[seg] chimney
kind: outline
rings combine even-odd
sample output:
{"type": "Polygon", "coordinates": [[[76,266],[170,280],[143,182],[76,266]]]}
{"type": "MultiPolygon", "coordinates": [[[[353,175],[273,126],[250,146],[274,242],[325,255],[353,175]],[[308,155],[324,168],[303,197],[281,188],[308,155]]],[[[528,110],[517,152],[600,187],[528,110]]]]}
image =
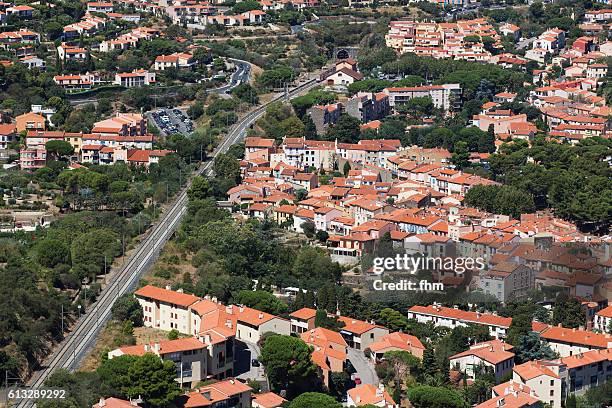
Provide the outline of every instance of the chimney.
{"type": "Polygon", "coordinates": [[[153,350],[155,353],[159,353],[161,348],[159,343],[155,342],[153,346],[153,350]]]}
{"type": "Polygon", "coordinates": [[[167,290],[171,290],[171,286],[170,285],[166,285],[165,288],[167,290]]]}
{"type": "Polygon", "coordinates": [[[239,312],[242,313],[244,312],[244,307],[242,306],[239,307],[239,312]]]}
{"type": "Polygon", "coordinates": [[[233,307],[232,305],[228,305],[227,307],[226,305],[226,313],[231,315],[233,312],[233,307]]]}
{"type": "Polygon", "coordinates": [[[556,326],[560,328],[562,327],[562,324],[560,323],[556,326]]]}
{"type": "Polygon", "coordinates": [[[184,293],[184,290],[181,288],[180,288],[176,290],[178,293],[184,293]]]}
{"type": "Polygon", "coordinates": [[[505,400],[503,397],[498,400],[497,405],[499,407],[501,407],[505,405],[505,400]]]}
{"type": "Polygon", "coordinates": [[[478,311],[477,310],[476,315],[477,319],[480,319],[481,315],[482,314],[478,311]]]}
{"type": "Polygon", "coordinates": [[[376,391],[376,396],[378,397],[382,397],[383,395],[384,389],[384,385],[381,383],[380,383],[376,391]]]}
{"type": "Polygon", "coordinates": [[[264,318],[264,317],[263,313],[259,313],[258,317],[260,320],[264,318]]]}
{"type": "Polygon", "coordinates": [[[232,321],[228,319],[225,324],[226,326],[227,327],[231,329],[232,327],[232,321]]]}
{"type": "Polygon", "coordinates": [[[98,403],[98,406],[101,408],[106,406],[106,402],[104,398],[102,397],[101,397],[98,403]]]}
{"type": "Polygon", "coordinates": [[[211,299],[210,295],[205,295],[204,298],[206,300],[210,300],[211,299]]]}
{"type": "Polygon", "coordinates": [[[217,303],[218,301],[217,297],[212,297],[212,302],[217,303]]]}
{"type": "Polygon", "coordinates": [[[358,395],[356,401],[354,401],[358,404],[360,404],[361,400],[361,396],[358,395]]]}
{"type": "Polygon", "coordinates": [[[149,352],[150,350],[150,345],[148,344],[144,344],[144,350],[145,352],[149,352]]]}
{"type": "Polygon", "coordinates": [[[211,336],[209,334],[205,334],[204,341],[205,344],[208,345],[211,343],[211,336]]]}
{"type": "Polygon", "coordinates": [[[235,382],[235,380],[234,379],[230,379],[229,382],[231,382],[229,383],[233,385],[235,382]]]}

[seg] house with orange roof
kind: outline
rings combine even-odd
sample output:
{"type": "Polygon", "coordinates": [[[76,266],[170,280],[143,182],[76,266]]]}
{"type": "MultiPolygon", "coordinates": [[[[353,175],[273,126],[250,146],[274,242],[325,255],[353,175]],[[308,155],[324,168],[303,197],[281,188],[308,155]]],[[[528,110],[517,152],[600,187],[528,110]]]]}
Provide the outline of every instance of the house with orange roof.
{"type": "Polygon", "coordinates": [[[15,124],[16,130],[19,134],[25,130],[45,130],[46,128],[45,119],[42,115],[30,112],[15,117],[15,124]]]}
{"type": "Polygon", "coordinates": [[[497,381],[498,381],[506,375],[511,372],[514,365],[514,353],[512,352],[513,346],[501,340],[493,340],[479,343],[473,345],[467,350],[449,357],[450,369],[457,370],[467,375],[467,378],[474,380],[478,374],[478,370],[481,366],[488,372],[494,375],[497,381]]]}
{"type": "Polygon", "coordinates": [[[562,384],[567,380],[567,371],[565,365],[557,361],[543,361],[539,360],[535,361],[530,361],[520,365],[514,366],[512,381],[527,387],[534,392],[538,399],[554,408],[561,408],[562,401],[565,400],[566,395],[562,394],[562,384]]]}
{"type": "Polygon", "coordinates": [[[9,144],[14,142],[16,139],[16,124],[0,124],[0,155],[4,153],[8,148],[9,144]]]}
{"type": "Polygon", "coordinates": [[[611,378],[612,366],[612,348],[606,349],[594,350],[567,357],[561,358],[561,362],[567,367],[567,392],[582,395],[591,388],[602,385],[611,378]]]}
{"type": "Polygon", "coordinates": [[[146,135],[147,128],[145,119],[141,114],[133,113],[117,113],[115,116],[95,123],[91,133],[101,134],[99,135],[120,136],[142,136],[146,135]]]}
{"type": "Polygon", "coordinates": [[[587,330],[572,328],[567,328],[556,326],[552,326],[544,330],[540,335],[541,339],[548,341],[552,350],[556,352],[562,357],[566,357],[592,350],[612,348],[612,335],[608,334],[597,333],[587,330]]]}
{"type": "Polygon", "coordinates": [[[92,408],[132,408],[140,406],[140,401],[135,399],[135,400],[130,399],[129,401],[113,397],[105,398],[101,397],[97,403],[92,406],[92,408]]]}
{"type": "Polygon", "coordinates": [[[364,232],[354,232],[350,231],[347,235],[341,236],[333,236],[328,241],[328,245],[331,245],[332,251],[332,260],[343,264],[351,264],[359,261],[364,254],[371,253],[374,251],[376,239],[364,232]]]}
{"type": "Polygon", "coordinates": [[[176,365],[177,375],[176,380],[181,386],[190,388],[199,382],[207,379],[207,355],[206,351],[207,345],[196,338],[192,337],[131,346],[126,346],[118,348],[109,352],[107,357],[110,359],[124,355],[141,356],[147,353],[151,353],[156,355],[162,360],[172,361],[176,365]]]}
{"type": "Polygon", "coordinates": [[[383,408],[399,408],[399,404],[396,403],[385,389],[382,383],[378,386],[371,384],[361,384],[354,388],[347,391],[347,407],[356,407],[368,405],[372,405],[383,408]]]}
{"type": "Polygon", "coordinates": [[[311,308],[302,308],[297,310],[289,315],[291,324],[291,333],[300,334],[306,331],[311,330],[315,328],[315,322],[316,310],[311,308]]]}
{"type": "Polygon", "coordinates": [[[272,392],[266,392],[253,395],[252,406],[254,408],[278,408],[283,407],[287,400],[280,396],[272,392]]]}
{"type": "Polygon", "coordinates": [[[269,161],[269,156],[275,149],[275,143],[274,139],[263,138],[257,137],[246,137],[245,140],[245,160],[253,160],[259,158],[266,160],[264,161],[269,161]]]}
{"type": "Polygon", "coordinates": [[[338,320],[343,322],[344,326],[340,329],[340,333],[345,340],[349,347],[359,350],[366,350],[371,344],[381,340],[384,336],[389,334],[389,330],[385,327],[368,322],[359,320],[344,316],[338,316],[338,320]]]}
{"type": "Polygon", "coordinates": [[[347,352],[347,344],[342,335],[329,329],[319,327],[307,331],[300,334],[300,338],[307,344],[313,347],[312,359],[315,364],[319,367],[325,386],[329,387],[330,374],[333,372],[343,372],[346,370],[347,352]]]}
{"type": "Polygon", "coordinates": [[[477,405],[473,408],[497,408],[501,407],[510,408],[542,408],[542,403],[538,398],[525,392],[508,388],[504,388],[499,395],[494,395],[492,398],[477,405]]]}
{"type": "Polygon", "coordinates": [[[605,333],[612,333],[612,305],[611,305],[595,313],[593,320],[593,326],[594,330],[605,333]]]}
{"type": "Polygon", "coordinates": [[[236,379],[231,378],[226,380],[207,385],[199,388],[187,394],[187,400],[184,405],[185,408],[203,408],[226,407],[250,407],[252,402],[252,388],[236,379]]]}
{"type": "Polygon", "coordinates": [[[410,353],[416,357],[422,359],[425,347],[417,337],[405,333],[395,332],[383,336],[380,340],[370,344],[368,348],[370,352],[370,356],[374,362],[382,360],[386,352],[393,351],[405,351],[410,353]]]}

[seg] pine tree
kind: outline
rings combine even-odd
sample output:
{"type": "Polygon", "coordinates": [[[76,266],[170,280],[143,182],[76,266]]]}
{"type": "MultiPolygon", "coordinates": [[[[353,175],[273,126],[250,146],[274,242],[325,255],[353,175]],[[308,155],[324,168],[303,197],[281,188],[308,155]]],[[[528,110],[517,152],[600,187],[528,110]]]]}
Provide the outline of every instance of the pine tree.
{"type": "Polygon", "coordinates": [[[313,308],[315,308],[315,297],[313,292],[309,290],[305,293],[304,300],[304,307],[313,308]]]}
{"type": "Polygon", "coordinates": [[[297,310],[303,308],[304,306],[305,297],[303,292],[301,288],[298,288],[298,292],[297,293],[294,301],[293,304],[294,309],[297,310]]]}
{"type": "Polygon", "coordinates": [[[332,313],[335,313],[337,308],[337,301],[336,290],[334,286],[329,285],[327,290],[328,294],[328,297],[326,309],[327,310],[332,313]]]}
{"type": "Polygon", "coordinates": [[[432,376],[436,374],[437,370],[437,366],[435,356],[434,350],[430,347],[426,347],[423,354],[423,363],[422,361],[423,368],[423,372],[432,376]]]}
{"type": "Polygon", "coordinates": [[[328,302],[329,295],[328,291],[328,287],[329,286],[325,285],[318,290],[317,295],[317,299],[316,304],[318,309],[326,310],[328,302]]]}

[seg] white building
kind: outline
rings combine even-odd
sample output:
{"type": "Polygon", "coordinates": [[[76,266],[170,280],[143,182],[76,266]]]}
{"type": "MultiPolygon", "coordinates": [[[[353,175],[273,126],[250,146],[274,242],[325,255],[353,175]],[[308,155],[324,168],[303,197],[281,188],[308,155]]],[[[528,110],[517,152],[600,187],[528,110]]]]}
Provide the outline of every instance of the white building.
{"type": "Polygon", "coordinates": [[[413,98],[422,97],[427,97],[431,98],[434,106],[447,112],[451,110],[456,110],[461,107],[462,93],[462,89],[460,84],[445,84],[441,85],[437,85],[410,87],[392,87],[386,88],[382,91],[389,96],[389,105],[392,107],[406,103],[413,98]]]}
{"type": "Polygon", "coordinates": [[[126,88],[150,85],[154,84],[156,81],[156,77],[155,73],[149,72],[145,70],[141,69],[142,70],[135,70],[129,73],[117,73],[115,76],[114,84],[126,87],[126,88]]]}
{"type": "Polygon", "coordinates": [[[593,329],[603,333],[612,333],[612,306],[609,306],[604,309],[597,312],[594,317],[593,322],[593,329]]]}
{"type": "Polygon", "coordinates": [[[514,353],[512,352],[513,346],[500,340],[493,340],[479,343],[469,347],[470,349],[449,357],[450,369],[457,369],[461,372],[466,374],[468,378],[474,380],[478,373],[478,368],[482,367],[487,371],[494,375],[496,380],[498,381],[511,371],[514,366],[514,353]]]}

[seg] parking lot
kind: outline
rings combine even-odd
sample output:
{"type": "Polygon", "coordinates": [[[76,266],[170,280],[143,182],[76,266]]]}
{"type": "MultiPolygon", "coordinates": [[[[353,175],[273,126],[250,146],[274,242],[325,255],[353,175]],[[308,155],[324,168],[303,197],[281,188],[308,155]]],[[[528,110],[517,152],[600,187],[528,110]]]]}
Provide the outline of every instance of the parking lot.
{"type": "Polygon", "coordinates": [[[165,136],[176,133],[188,134],[192,133],[194,129],[192,121],[188,117],[185,112],[177,108],[167,109],[162,108],[148,113],[147,115],[155,124],[165,136]]]}

